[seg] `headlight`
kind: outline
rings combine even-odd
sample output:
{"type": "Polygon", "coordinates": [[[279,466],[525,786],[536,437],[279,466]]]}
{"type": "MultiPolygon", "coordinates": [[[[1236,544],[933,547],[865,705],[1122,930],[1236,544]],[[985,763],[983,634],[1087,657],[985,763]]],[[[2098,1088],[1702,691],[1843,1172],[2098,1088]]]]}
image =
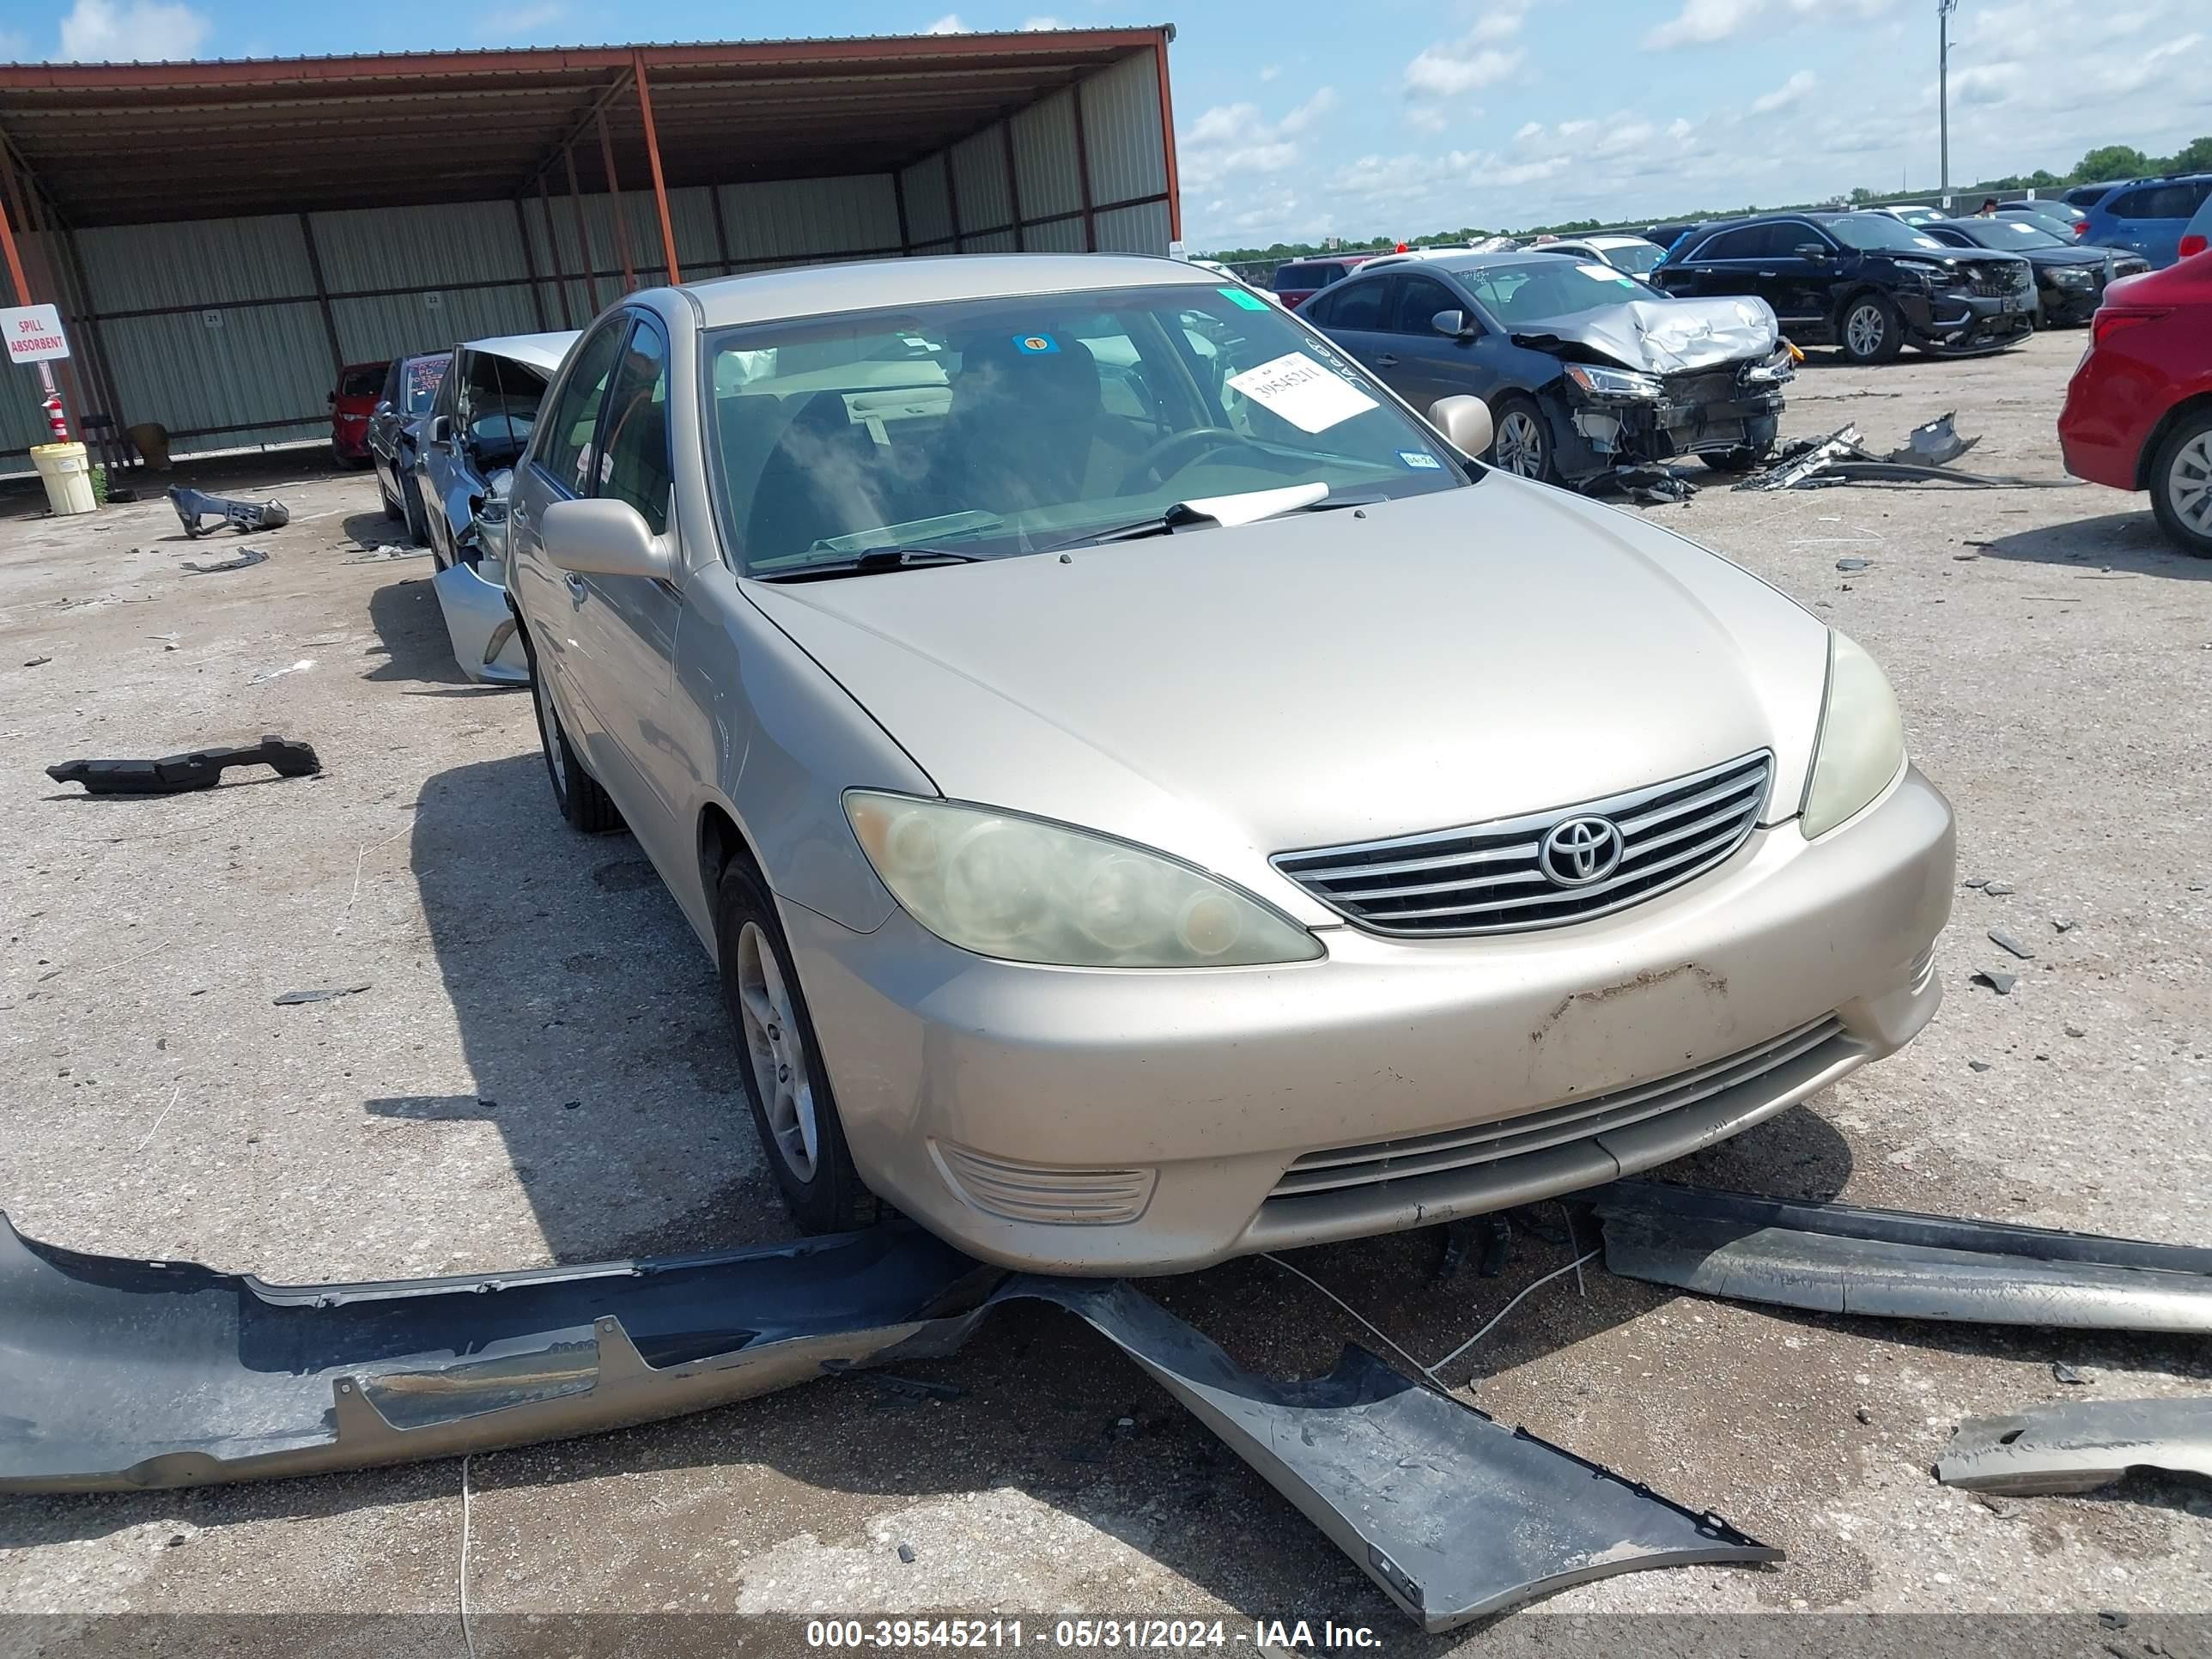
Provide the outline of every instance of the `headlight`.
{"type": "Polygon", "coordinates": [[[1815,838],[1853,817],[1882,792],[1897,775],[1905,760],[1901,720],[1894,693],[1880,666],[1845,635],[1831,631],[1826,691],[1813,769],[1799,823],[1807,839],[1815,838]]]}
{"type": "Polygon", "coordinates": [[[843,798],[847,813],[866,857],[898,902],[919,923],[950,944],[989,957],[1029,963],[1091,967],[1180,968],[1283,963],[1317,958],[1323,948],[1312,933],[1249,896],[1161,854],[1029,817],[899,795],[854,791],[843,798]]]}
{"type": "Polygon", "coordinates": [[[2093,271],[2087,267],[2058,267],[2052,271],[2053,280],[2061,285],[2086,285],[2093,281],[2093,271]]]}
{"type": "Polygon", "coordinates": [[[1566,377],[1584,392],[1595,396],[1656,399],[1664,396],[1664,386],[1656,376],[1633,371],[1577,364],[1566,367],[1566,377]]]}
{"type": "Polygon", "coordinates": [[[1958,280],[1957,274],[1954,267],[1899,257],[1893,262],[1896,269],[1915,279],[1924,288],[1932,289],[1941,283],[1948,283],[1958,280]]]}

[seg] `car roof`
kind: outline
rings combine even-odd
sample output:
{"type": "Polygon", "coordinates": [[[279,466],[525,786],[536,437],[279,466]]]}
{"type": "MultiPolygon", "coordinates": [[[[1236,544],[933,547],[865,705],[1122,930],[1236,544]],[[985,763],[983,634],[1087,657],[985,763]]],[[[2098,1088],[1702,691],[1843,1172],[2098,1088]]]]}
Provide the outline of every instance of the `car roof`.
{"type": "Polygon", "coordinates": [[[1189,285],[1204,281],[1188,264],[1163,257],[1130,255],[963,254],[899,258],[763,271],[686,283],[682,289],[696,303],[702,325],[713,327],[938,302],[1096,291],[1133,287],[1189,285]]]}
{"type": "Polygon", "coordinates": [[[1451,272],[1522,267],[1549,267],[1557,264],[1558,256],[1540,249],[1505,250],[1486,253],[1472,250],[1440,251],[1445,257],[1431,257],[1421,262],[1451,272]]]}

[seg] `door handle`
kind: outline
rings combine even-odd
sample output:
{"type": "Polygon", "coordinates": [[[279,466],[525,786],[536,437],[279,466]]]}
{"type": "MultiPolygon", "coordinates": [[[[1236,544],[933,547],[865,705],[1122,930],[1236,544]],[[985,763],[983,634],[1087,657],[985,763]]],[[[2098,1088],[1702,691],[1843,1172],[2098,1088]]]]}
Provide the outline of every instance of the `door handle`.
{"type": "Polygon", "coordinates": [[[569,592],[573,604],[580,605],[587,596],[589,591],[586,584],[580,575],[573,573],[564,573],[562,579],[569,592]]]}
{"type": "Polygon", "coordinates": [[[1777,276],[1778,273],[1772,270],[1759,270],[1755,274],[1761,278],[1771,279],[1777,276]]]}
{"type": "Polygon", "coordinates": [[[1397,366],[1400,361],[1396,355],[1385,353],[1378,356],[1375,360],[1378,367],[1387,368],[1397,366]]]}

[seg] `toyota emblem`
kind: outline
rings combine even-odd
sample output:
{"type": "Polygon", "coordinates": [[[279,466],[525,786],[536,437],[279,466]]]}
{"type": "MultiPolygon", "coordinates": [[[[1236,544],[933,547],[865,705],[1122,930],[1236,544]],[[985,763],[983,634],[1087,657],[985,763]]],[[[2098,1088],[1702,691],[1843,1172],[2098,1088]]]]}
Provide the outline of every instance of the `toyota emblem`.
{"type": "Polygon", "coordinates": [[[1625,848],[1621,832],[1611,820],[1595,817],[1575,817],[1562,821],[1552,828],[1540,842],[1539,862],[1547,878],[1561,887],[1583,887],[1611,875],[1621,861],[1625,848]]]}

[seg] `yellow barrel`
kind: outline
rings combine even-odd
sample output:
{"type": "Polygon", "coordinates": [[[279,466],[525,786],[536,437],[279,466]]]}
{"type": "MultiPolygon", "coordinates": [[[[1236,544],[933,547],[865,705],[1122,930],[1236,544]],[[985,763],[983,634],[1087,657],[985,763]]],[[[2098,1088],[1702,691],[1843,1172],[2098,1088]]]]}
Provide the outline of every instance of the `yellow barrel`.
{"type": "Polygon", "coordinates": [[[29,452],[45,487],[52,514],[58,516],[87,514],[94,511],[96,506],[84,446],[77,441],[35,446],[29,452]]]}

